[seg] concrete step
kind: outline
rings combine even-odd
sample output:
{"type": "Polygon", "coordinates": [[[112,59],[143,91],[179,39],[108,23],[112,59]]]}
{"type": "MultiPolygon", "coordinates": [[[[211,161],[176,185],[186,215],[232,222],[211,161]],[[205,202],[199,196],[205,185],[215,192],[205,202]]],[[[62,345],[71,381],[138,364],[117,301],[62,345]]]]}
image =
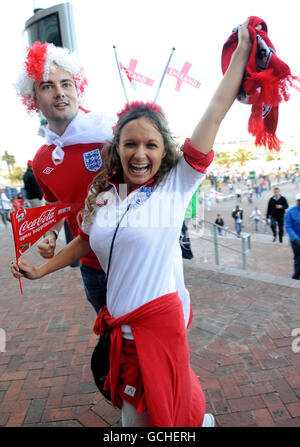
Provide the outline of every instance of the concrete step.
{"type": "Polygon", "coordinates": [[[300,282],[295,280],[291,278],[287,278],[282,276],[270,274],[262,272],[252,272],[238,268],[206,263],[202,263],[201,265],[191,265],[192,261],[190,260],[184,260],[184,265],[186,269],[197,270],[204,272],[204,271],[233,276],[239,278],[245,278],[249,280],[258,281],[275,285],[284,286],[291,288],[300,289],[300,282]]]}
{"type": "MultiPolygon", "coordinates": [[[[246,264],[247,272],[265,273],[286,278],[291,278],[293,271],[293,253],[289,243],[288,237],[284,235],[283,243],[276,242],[272,243],[273,237],[271,234],[253,234],[251,237],[251,247],[250,251],[246,256],[246,264]]],[[[215,254],[215,249],[212,235],[206,227],[204,233],[190,229],[190,233],[191,245],[194,258],[191,262],[195,263],[200,267],[206,264],[214,265],[216,261],[215,254]]],[[[223,245],[219,247],[219,264],[224,267],[241,269],[243,268],[242,251],[242,239],[235,236],[231,235],[227,237],[218,237],[219,242],[223,245]],[[239,252],[233,251],[238,250],[239,252]]]]}

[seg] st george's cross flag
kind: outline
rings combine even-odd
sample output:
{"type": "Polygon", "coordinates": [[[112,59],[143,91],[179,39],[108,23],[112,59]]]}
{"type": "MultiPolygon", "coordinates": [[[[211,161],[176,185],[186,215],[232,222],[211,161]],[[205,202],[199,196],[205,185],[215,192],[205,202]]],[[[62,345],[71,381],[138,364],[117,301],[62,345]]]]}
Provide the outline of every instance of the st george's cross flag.
{"type": "Polygon", "coordinates": [[[179,53],[175,52],[174,56],[173,56],[167,69],[165,80],[163,85],[162,90],[168,90],[168,94],[172,92],[176,95],[186,96],[190,97],[191,95],[193,96],[199,92],[201,87],[203,83],[203,77],[201,74],[200,69],[198,65],[195,61],[185,57],[179,53]]]}
{"type": "Polygon", "coordinates": [[[154,97],[157,83],[158,74],[143,58],[136,55],[132,56],[128,55],[123,55],[119,62],[120,69],[129,102],[135,100],[152,101],[154,97]]]}
{"type": "Polygon", "coordinates": [[[155,61],[150,57],[146,58],[142,55],[138,56],[124,55],[120,56],[119,66],[123,81],[129,101],[136,100],[149,101],[153,101],[157,96],[160,91],[175,100],[179,97],[194,95],[198,92],[203,82],[199,67],[192,61],[177,54],[174,47],[168,61],[166,55],[156,55],[155,61]]]}

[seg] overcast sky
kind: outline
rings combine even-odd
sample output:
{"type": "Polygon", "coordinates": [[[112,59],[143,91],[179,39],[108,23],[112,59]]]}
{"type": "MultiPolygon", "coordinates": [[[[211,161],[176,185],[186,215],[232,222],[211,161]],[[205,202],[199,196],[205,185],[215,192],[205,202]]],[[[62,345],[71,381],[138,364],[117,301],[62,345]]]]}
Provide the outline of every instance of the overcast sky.
{"type": "MultiPolygon", "coordinates": [[[[299,22],[300,2],[295,0],[253,0],[249,3],[238,0],[209,0],[150,0],[112,0],[108,1],[90,0],[72,0],[73,5],[79,57],[87,73],[89,84],[86,106],[98,111],[113,113],[123,107],[125,100],[118,77],[112,46],[117,45],[119,60],[134,58],[156,68],[162,72],[173,46],[177,57],[192,63],[200,71],[202,84],[197,94],[188,95],[183,99],[170,95],[162,89],[158,101],[163,107],[170,122],[173,133],[183,139],[191,133],[222,76],[220,62],[222,46],[231,33],[232,28],[242,22],[250,15],[256,15],[265,20],[268,26],[270,39],[275,46],[278,56],[289,65],[293,74],[300,76],[300,58],[299,53],[300,31],[299,22]]],[[[2,62],[1,79],[2,95],[0,157],[5,149],[16,157],[17,164],[25,166],[27,160],[32,158],[43,141],[37,134],[39,119],[28,116],[23,106],[17,101],[13,84],[24,56],[24,46],[22,35],[25,21],[33,15],[33,7],[49,7],[59,2],[43,0],[17,0],[10,2],[1,2],[1,25],[0,29],[2,62]]],[[[247,123],[250,113],[250,106],[240,104],[236,101],[222,124],[217,141],[228,141],[244,139],[254,140],[247,132],[247,123]]],[[[290,101],[280,106],[277,135],[281,140],[291,135],[300,135],[299,115],[300,93],[292,90],[292,97],[290,101]]]]}

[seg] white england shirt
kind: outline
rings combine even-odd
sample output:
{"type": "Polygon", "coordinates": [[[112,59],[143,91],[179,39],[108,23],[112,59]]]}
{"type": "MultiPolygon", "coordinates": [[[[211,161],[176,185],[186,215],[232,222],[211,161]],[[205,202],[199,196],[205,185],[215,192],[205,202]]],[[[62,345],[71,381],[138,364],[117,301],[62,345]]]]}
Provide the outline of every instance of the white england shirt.
{"type": "MultiPolygon", "coordinates": [[[[107,308],[113,318],[118,318],[161,296],[178,290],[183,305],[183,309],[186,325],[189,319],[190,311],[190,296],[184,285],[182,257],[179,242],[181,228],[187,206],[194,192],[201,182],[203,173],[197,171],[182,157],[178,163],[158,185],[153,188],[144,185],[133,191],[122,200],[122,184],[118,192],[114,184],[107,190],[99,194],[97,201],[96,212],[90,225],[83,224],[82,228],[83,232],[89,235],[90,246],[98,258],[105,272],[107,271],[110,247],[114,232],[119,221],[123,217],[115,238],[112,254],[107,289],[107,308]]],[[[132,338],[130,327],[123,325],[122,330],[124,338],[132,338]]]]}

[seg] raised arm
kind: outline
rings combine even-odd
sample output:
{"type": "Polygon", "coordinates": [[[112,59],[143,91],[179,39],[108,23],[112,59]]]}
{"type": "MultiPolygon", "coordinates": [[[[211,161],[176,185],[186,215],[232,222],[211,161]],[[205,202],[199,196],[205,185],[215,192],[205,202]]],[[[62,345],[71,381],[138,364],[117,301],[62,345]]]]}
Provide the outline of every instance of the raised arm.
{"type": "Polygon", "coordinates": [[[190,140],[192,145],[203,153],[207,153],[211,151],[214,143],[215,138],[221,123],[237,96],[241,84],[252,46],[247,28],[248,20],[238,29],[238,44],[236,49],[232,56],[230,64],[227,70],[202,117],[194,130],[190,140]]]}
{"type": "Polygon", "coordinates": [[[33,267],[28,261],[20,259],[17,265],[16,261],[11,264],[11,272],[15,278],[24,277],[31,280],[38,279],[50,273],[54,272],[67,266],[72,264],[84,256],[88,254],[91,249],[90,248],[89,242],[85,240],[79,236],[78,236],[68,244],[56,255],[48,261],[39,267],[33,267]]]}

